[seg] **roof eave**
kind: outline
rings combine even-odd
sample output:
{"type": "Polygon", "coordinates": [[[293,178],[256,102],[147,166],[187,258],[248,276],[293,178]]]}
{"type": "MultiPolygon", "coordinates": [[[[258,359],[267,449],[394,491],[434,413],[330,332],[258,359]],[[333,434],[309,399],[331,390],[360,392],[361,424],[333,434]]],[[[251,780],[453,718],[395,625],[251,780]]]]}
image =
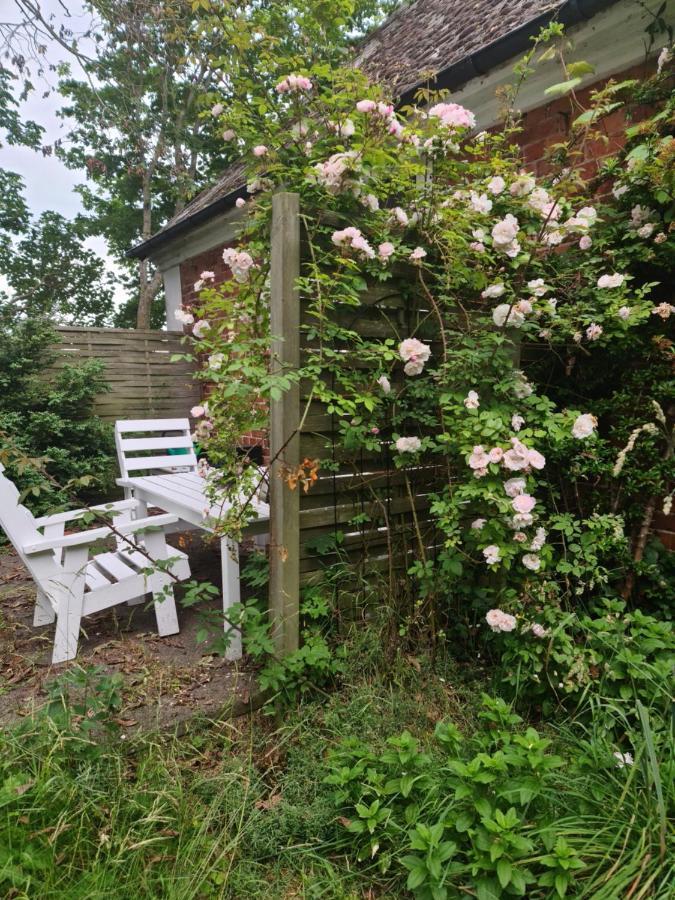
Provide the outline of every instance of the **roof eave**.
{"type": "Polygon", "coordinates": [[[209,220],[217,215],[230,209],[239,198],[246,199],[248,193],[245,183],[242,186],[217,199],[210,204],[197,211],[192,215],[161,231],[145,241],[138,244],[126,251],[126,257],[132,259],[145,259],[153,254],[156,250],[200,224],[209,220]]]}

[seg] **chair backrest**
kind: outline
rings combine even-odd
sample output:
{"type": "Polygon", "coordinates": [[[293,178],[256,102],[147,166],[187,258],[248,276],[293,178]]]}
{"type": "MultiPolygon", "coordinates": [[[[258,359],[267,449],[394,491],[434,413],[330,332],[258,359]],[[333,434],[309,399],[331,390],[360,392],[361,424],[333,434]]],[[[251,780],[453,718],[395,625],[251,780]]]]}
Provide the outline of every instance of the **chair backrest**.
{"type": "Polygon", "coordinates": [[[44,535],[39,531],[32,513],[19,502],[20,497],[19,492],[14,484],[4,473],[4,467],[0,462],[0,525],[24,564],[34,578],[36,577],[32,559],[23,553],[23,546],[43,539],[44,535]]]}
{"type": "Polygon", "coordinates": [[[115,425],[115,439],[121,475],[125,478],[145,474],[156,474],[169,471],[196,471],[198,463],[191,438],[189,419],[174,419],[118,420],[115,425]]]}

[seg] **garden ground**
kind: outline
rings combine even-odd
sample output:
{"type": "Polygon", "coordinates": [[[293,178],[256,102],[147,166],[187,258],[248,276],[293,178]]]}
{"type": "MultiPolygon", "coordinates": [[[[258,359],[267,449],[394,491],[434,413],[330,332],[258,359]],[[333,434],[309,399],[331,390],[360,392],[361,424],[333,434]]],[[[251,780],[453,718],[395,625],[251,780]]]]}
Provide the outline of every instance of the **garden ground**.
{"type": "MultiPolygon", "coordinates": [[[[186,721],[198,711],[202,715],[216,715],[228,704],[234,702],[245,709],[254,688],[252,673],[209,652],[208,646],[197,642],[196,636],[203,623],[203,616],[193,608],[185,608],[178,603],[180,634],[168,637],[159,637],[152,607],[114,607],[84,619],[76,666],[99,666],[107,674],[120,673],[124,678],[123,705],[118,718],[129,731],[142,727],[167,728],[186,721]]],[[[35,628],[32,623],[35,592],[34,583],[14,551],[6,547],[0,550],[0,726],[8,724],[45,702],[45,685],[64,670],[64,666],[50,666],[54,625],[35,628]]],[[[220,578],[219,553],[193,532],[179,536],[182,546],[188,541],[191,564],[201,577],[217,584],[220,578]]],[[[217,610],[221,601],[217,598],[207,606],[217,610]]]]}

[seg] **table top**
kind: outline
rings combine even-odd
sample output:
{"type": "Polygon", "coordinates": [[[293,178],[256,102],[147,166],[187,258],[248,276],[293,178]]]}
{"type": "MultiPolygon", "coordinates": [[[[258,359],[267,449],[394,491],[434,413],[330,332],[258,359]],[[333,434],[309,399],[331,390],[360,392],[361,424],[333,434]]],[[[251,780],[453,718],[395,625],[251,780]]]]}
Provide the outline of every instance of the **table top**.
{"type": "MultiPolygon", "coordinates": [[[[206,495],[206,480],[196,472],[184,472],[150,476],[120,478],[116,480],[119,486],[131,489],[137,498],[156,506],[179,517],[185,521],[210,531],[208,519],[218,520],[229,507],[223,503],[211,504],[206,495]]],[[[252,533],[267,531],[270,513],[268,504],[255,499],[250,503],[258,518],[245,528],[245,532],[252,533]]]]}

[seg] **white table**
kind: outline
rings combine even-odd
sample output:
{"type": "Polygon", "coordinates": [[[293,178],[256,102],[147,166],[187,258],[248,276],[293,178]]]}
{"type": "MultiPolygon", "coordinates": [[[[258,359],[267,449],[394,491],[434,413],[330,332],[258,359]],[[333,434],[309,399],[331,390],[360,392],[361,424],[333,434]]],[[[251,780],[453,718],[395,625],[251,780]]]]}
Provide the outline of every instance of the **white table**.
{"type": "MultiPolygon", "coordinates": [[[[192,526],[213,532],[210,521],[217,521],[226,509],[221,504],[211,505],[206,495],[206,480],[194,471],[141,477],[127,477],[118,479],[117,484],[143,504],[156,507],[173,514],[192,526]]],[[[221,549],[223,608],[226,617],[230,606],[240,602],[240,582],[238,552],[238,546],[227,538],[221,538],[221,549]]],[[[246,527],[245,534],[250,535],[263,534],[269,532],[269,504],[254,499],[252,506],[258,518],[246,527]]],[[[231,629],[226,621],[225,632],[233,631],[226,655],[227,660],[239,660],[242,654],[241,632],[237,629],[231,629]]]]}

